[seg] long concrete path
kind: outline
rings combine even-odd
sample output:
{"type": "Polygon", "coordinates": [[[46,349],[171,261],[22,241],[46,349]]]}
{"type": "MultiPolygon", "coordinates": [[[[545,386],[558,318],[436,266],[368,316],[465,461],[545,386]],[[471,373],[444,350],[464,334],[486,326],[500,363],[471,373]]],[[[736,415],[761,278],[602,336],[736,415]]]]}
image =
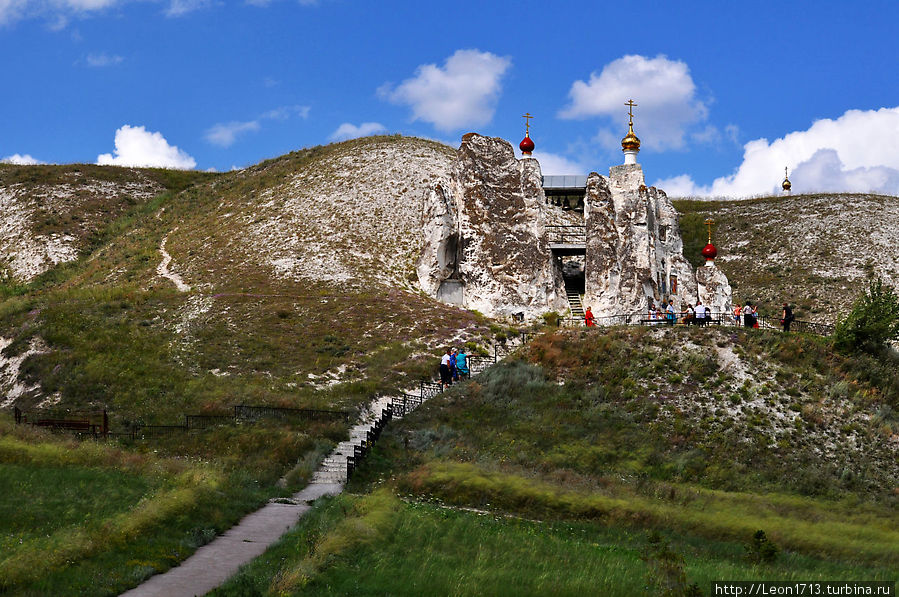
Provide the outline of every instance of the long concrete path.
{"type": "Polygon", "coordinates": [[[204,595],[222,584],[237,571],[240,566],[259,556],[300,520],[299,519],[311,508],[310,503],[321,496],[339,494],[344,486],[340,483],[313,483],[294,495],[287,503],[273,502],[248,515],[236,525],[210,543],[198,549],[190,558],[165,573],[154,576],[139,586],[123,594],[123,597],[191,597],[204,595]]]}
{"type": "Polygon", "coordinates": [[[350,429],[349,440],[340,443],[313,474],[311,483],[288,500],[277,500],[246,516],[236,525],[197,551],[178,566],[164,573],[152,577],[137,587],[122,594],[121,597],[193,597],[204,595],[221,585],[244,564],[259,556],[291,528],[311,507],[310,503],[319,497],[341,493],[348,478],[347,457],[354,455],[354,447],[367,440],[376,422],[384,420],[384,413],[393,398],[382,396],[377,398],[365,409],[356,425],[350,429]]]}
{"type": "Polygon", "coordinates": [[[381,418],[391,398],[379,396],[364,410],[355,426],[350,429],[349,440],[339,444],[314,474],[309,485],[286,500],[275,500],[245,517],[234,527],[199,549],[188,559],[166,572],[152,577],[134,589],[122,594],[122,597],[191,597],[204,595],[222,584],[244,564],[260,555],[290,529],[311,508],[310,503],[319,497],[340,494],[348,477],[346,457],[354,454],[353,446],[365,440],[377,420],[381,418]]]}

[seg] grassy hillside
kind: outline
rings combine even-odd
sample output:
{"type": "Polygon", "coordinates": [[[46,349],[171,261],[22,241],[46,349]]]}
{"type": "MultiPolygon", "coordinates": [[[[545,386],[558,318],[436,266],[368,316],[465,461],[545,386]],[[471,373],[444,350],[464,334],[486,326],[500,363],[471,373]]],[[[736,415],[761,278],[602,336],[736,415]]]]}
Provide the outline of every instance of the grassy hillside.
{"type": "Polygon", "coordinates": [[[26,282],[60,263],[69,262],[101,245],[104,240],[102,234],[109,222],[162,193],[175,193],[197,182],[210,179],[213,175],[197,172],[109,167],[79,164],[63,166],[20,166],[0,164],[0,201],[4,212],[0,229],[0,267],[4,273],[3,281],[9,283],[26,282]]]}
{"type": "MultiPolygon", "coordinates": [[[[439,349],[451,340],[477,342],[487,331],[487,324],[478,316],[434,302],[408,289],[419,205],[432,180],[423,162],[448,163],[447,148],[433,142],[384,136],[305,150],[237,172],[196,181],[180,192],[168,191],[130,209],[94,233],[90,252],[37,278],[30,286],[8,288],[9,299],[1,305],[0,335],[8,340],[2,354],[7,361],[21,360],[19,382],[19,396],[3,406],[108,407],[116,417],[158,422],[175,419],[185,410],[219,411],[239,402],[262,402],[296,406],[355,406],[374,391],[410,387],[432,374],[439,349]],[[369,207],[353,215],[346,202],[369,207]],[[333,276],[321,275],[321,268],[331,269],[333,276]],[[182,292],[176,288],[175,278],[183,281],[182,292]],[[294,265],[279,267],[284,258],[294,265]],[[335,216],[344,224],[335,228],[335,216]]],[[[42,178],[67,178],[70,173],[44,169],[42,178]]],[[[108,176],[125,175],[114,168],[108,176]]]]}
{"type": "Polygon", "coordinates": [[[762,198],[739,201],[674,201],[674,205],[682,214],[680,222],[684,239],[684,255],[696,265],[701,261],[700,250],[707,243],[706,219],[710,217],[715,221],[713,240],[718,250],[717,265],[726,273],[733,288],[735,299],[758,301],[764,311],[774,314],[785,300],[798,307],[798,317],[831,323],[848,311],[854,297],[862,291],[869,276],[879,275],[895,288],[899,288],[899,245],[896,231],[899,227],[899,197],[856,194],[817,194],[762,198]]]}
{"type": "MultiPolygon", "coordinates": [[[[0,167],[0,200],[6,208],[0,254],[8,274],[0,285],[0,465],[6,526],[0,528],[0,590],[29,595],[114,594],[178,562],[250,509],[303,485],[323,456],[347,434],[348,421],[229,423],[164,436],[77,444],[65,437],[11,424],[11,407],[64,414],[80,409],[108,409],[114,432],[145,424],[182,423],[184,413],[226,414],[239,402],[355,411],[376,393],[408,389],[434,374],[439,353],[449,342],[482,349],[504,327],[473,313],[440,304],[413,289],[422,203],[435,185],[446,184],[453,150],[436,142],[393,136],[362,139],[298,151],[235,173],[212,174],[86,166],[0,167]]],[[[620,329],[605,333],[558,332],[538,338],[526,353],[392,426],[353,488],[363,493],[326,503],[272,556],[238,579],[228,592],[290,594],[309,584],[318,591],[373,593],[431,587],[435,593],[542,591],[571,565],[554,554],[568,553],[579,570],[559,592],[579,593],[598,577],[610,589],[682,557],[691,583],[727,575],[778,578],[886,578],[895,569],[899,368],[895,362],[836,356],[821,339],[742,331],[620,329]],[[740,555],[758,526],[786,551],[782,559],[761,569],[740,555]],[[346,579],[359,568],[382,571],[354,589],[346,579]],[[395,567],[409,543],[429,546],[395,567]]],[[[695,244],[699,222],[709,214],[721,223],[721,261],[740,297],[758,300],[820,288],[816,306],[837,308],[840,295],[816,283],[824,262],[783,274],[729,257],[728,246],[761,247],[750,258],[763,261],[777,230],[743,225],[746,216],[731,205],[684,206],[685,238],[695,244]]],[[[831,274],[849,291],[860,285],[854,263],[831,274]]],[[[849,198],[847,205],[878,205],[889,215],[893,198],[849,198]]],[[[795,240],[797,255],[810,254],[808,246],[795,240]]]]}
{"type": "Polygon", "coordinates": [[[317,514],[217,594],[375,594],[386,589],[393,594],[540,594],[551,582],[557,594],[581,594],[585,587],[610,595],[662,594],[661,586],[675,587],[680,595],[694,582],[705,595],[712,579],[892,579],[898,567],[899,444],[899,368],[894,360],[834,355],[822,339],[766,332],[683,329],[617,329],[559,332],[538,337],[519,358],[503,363],[391,425],[350,485],[355,494],[318,507],[317,514]],[[769,559],[759,556],[760,545],[773,543],[778,553],[769,559]],[[754,540],[757,530],[765,531],[765,541],[754,540]]]}
{"type": "Polygon", "coordinates": [[[446,147],[424,140],[384,137],[304,150],[238,172],[216,175],[73,166],[3,167],[1,193],[30,208],[29,233],[37,240],[73,237],[66,259],[31,278],[11,276],[0,288],[0,440],[16,435],[16,444],[0,452],[0,468],[14,483],[5,486],[0,506],[13,511],[12,527],[1,529],[0,591],[37,595],[115,594],[176,563],[258,504],[303,486],[323,456],[346,435],[349,421],[232,423],[144,439],[116,439],[98,446],[76,467],[56,456],[74,448],[67,438],[12,425],[12,406],[62,415],[85,409],[107,409],[113,431],[124,432],[138,424],[181,424],[186,413],[227,414],[234,404],[257,404],[355,411],[377,392],[412,388],[435,373],[438,354],[449,342],[483,344],[497,328],[480,316],[441,304],[407,288],[418,203],[432,180],[425,162],[449,163],[446,147]],[[41,220],[40,202],[50,196],[66,218],[57,223],[41,220]],[[349,218],[345,202],[351,199],[372,207],[349,218]],[[90,189],[117,189],[109,194],[68,192],[83,180],[90,189]],[[35,498],[52,486],[67,486],[53,501],[35,498]],[[170,475],[156,472],[178,462],[197,463],[170,475]],[[25,521],[40,518],[58,522],[31,531],[25,521]],[[101,505],[96,493],[113,486],[119,488],[101,505]],[[341,231],[333,226],[336,215],[346,225],[341,231]]]}

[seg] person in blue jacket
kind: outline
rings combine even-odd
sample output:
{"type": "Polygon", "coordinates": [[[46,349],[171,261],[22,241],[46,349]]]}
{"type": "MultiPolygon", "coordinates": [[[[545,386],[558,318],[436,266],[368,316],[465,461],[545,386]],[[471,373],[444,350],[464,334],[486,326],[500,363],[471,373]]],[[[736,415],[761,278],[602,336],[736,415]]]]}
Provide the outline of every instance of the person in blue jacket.
{"type": "Polygon", "coordinates": [[[456,366],[457,370],[462,378],[469,378],[469,370],[467,356],[465,352],[464,347],[459,350],[459,352],[456,357],[456,366]]]}

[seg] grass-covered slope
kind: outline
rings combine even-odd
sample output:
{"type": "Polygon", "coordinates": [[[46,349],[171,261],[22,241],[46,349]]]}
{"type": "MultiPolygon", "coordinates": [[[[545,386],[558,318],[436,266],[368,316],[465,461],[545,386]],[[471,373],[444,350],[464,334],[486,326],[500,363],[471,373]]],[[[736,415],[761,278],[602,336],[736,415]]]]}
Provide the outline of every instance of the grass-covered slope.
{"type": "MultiPolygon", "coordinates": [[[[171,421],[187,410],[221,410],[239,402],[265,402],[296,406],[353,406],[374,391],[408,387],[433,374],[436,352],[446,342],[476,340],[487,328],[478,316],[437,303],[411,290],[421,205],[433,185],[444,179],[451,164],[451,149],[434,142],[399,137],[377,137],[299,151],[246,169],[199,181],[178,193],[166,192],[131,208],[96,232],[94,250],[37,278],[30,286],[7,289],[13,295],[1,307],[0,333],[7,375],[0,382],[8,392],[3,406],[110,407],[118,418],[171,421]]],[[[66,178],[69,174],[52,171],[42,175],[66,178]]]]}
{"type": "MultiPolygon", "coordinates": [[[[394,287],[409,289],[415,261],[420,250],[420,222],[422,207],[433,186],[446,183],[453,161],[453,149],[432,141],[397,136],[367,138],[302,150],[242,170],[221,175],[208,184],[195,186],[177,200],[162,205],[146,228],[153,232],[156,250],[165,237],[167,251],[174,257],[169,269],[181,276],[188,285],[209,290],[253,291],[283,289],[293,291],[311,285],[331,284],[343,289],[394,287]]],[[[172,286],[169,282],[156,276],[155,265],[141,274],[131,269],[116,271],[130,259],[135,239],[123,239],[98,255],[91,282],[114,272],[110,281],[139,280],[144,284],[172,286]]]]}
{"type": "Polygon", "coordinates": [[[435,175],[428,165],[448,163],[447,148],[431,142],[391,136],[300,151],[239,172],[213,175],[82,167],[42,167],[37,170],[3,170],[10,193],[56,191],[82,173],[111,194],[65,205],[76,216],[62,221],[59,234],[75,237],[79,222],[91,221],[65,260],[31,279],[10,277],[0,288],[0,440],[15,436],[0,446],[0,473],[11,478],[2,488],[0,510],[28,501],[31,509],[20,509],[21,520],[56,520],[32,532],[14,520],[0,530],[0,592],[29,595],[113,595],[176,563],[265,500],[297,490],[336,443],[345,438],[350,420],[229,422],[203,430],[179,431],[144,439],[112,438],[76,463],[58,455],[78,450],[64,437],[12,424],[12,408],[72,417],[74,411],[107,409],[114,433],[143,424],[182,424],[186,413],[229,414],[234,404],[261,404],[351,411],[370,400],[375,392],[411,388],[434,374],[440,350],[449,342],[480,342],[490,327],[483,317],[436,302],[409,289],[417,210],[435,175]],[[139,201],[125,199],[133,177],[150,181],[139,201]],[[35,498],[54,485],[67,486],[50,500],[35,498]],[[369,206],[350,217],[348,204],[369,206]],[[102,505],[96,495],[116,486],[102,505]],[[164,472],[181,461],[185,467],[171,474],[164,472]]]}
{"type": "Polygon", "coordinates": [[[0,164],[0,205],[3,215],[0,225],[0,265],[5,282],[26,282],[56,265],[74,260],[81,254],[97,247],[104,240],[99,236],[110,221],[166,191],[178,191],[200,180],[209,179],[212,175],[196,172],[95,166],[85,164],[61,166],[23,166],[0,164]]]}
{"type": "Polygon", "coordinates": [[[425,418],[409,435],[409,443],[428,458],[447,458],[477,464],[488,462],[513,474],[526,470],[548,482],[595,487],[625,485],[636,491],[642,482],[691,483],[716,491],[773,491],[832,498],[854,497],[894,504],[899,480],[899,370],[894,359],[884,362],[868,356],[840,357],[818,338],[767,333],[640,328],[615,330],[608,333],[562,332],[542,336],[532,343],[525,359],[504,364],[410,419],[425,418]]]}
{"type": "Polygon", "coordinates": [[[611,330],[562,331],[537,337],[519,356],[492,368],[468,384],[446,393],[389,427],[351,484],[351,490],[375,494],[338,500],[338,506],[325,506],[276,550],[234,580],[223,596],[254,588],[264,594],[376,594],[386,586],[392,594],[415,594],[424,578],[449,594],[541,592],[548,577],[556,581],[558,594],[577,594],[591,580],[603,595],[652,594],[662,581],[683,587],[695,582],[706,595],[710,580],[733,579],[833,580],[892,579],[899,563],[897,506],[899,481],[899,368],[894,360],[834,354],[824,339],[745,330],[620,328],[611,330]],[[763,558],[755,535],[761,529],[780,553],[763,558]],[[403,545],[428,545],[397,563],[403,545]],[[573,562],[582,562],[576,574],[566,574],[573,562]],[[607,565],[589,565],[592,557],[607,565]]]}
{"type": "Polygon", "coordinates": [[[899,284],[899,197],[864,194],[808,194],[737,201],[674,201],[674,205],[682,214],[680,222],[684,239],[684,255],[697,266],[702,260],[700,252],[707,241],[707,230],[703,222],[710,217],[714,220],[713,241],[718,249],[716,263],[727,275],[737,300],[759,302],[763,311],[779,316],[779,306],[786,301],[798,307],[798,316],[816,321],[833,322],[848,311],[854,298],[867,286],[867,277],[878,275],[896,289],[899,284]]]}
{"type": "Polygon", "coordinates": [[[1,420],[0,425],[0,593],[14,595],[116,595],[156,573],[167,569],[232,525],[247,511],[259,507],[269,497],[287,494],[273,485],[284,469],[311,450],[322,431],[255,427],[237,433],[221,427],[198,436],[128,446],[68,439],[1,420]]]}

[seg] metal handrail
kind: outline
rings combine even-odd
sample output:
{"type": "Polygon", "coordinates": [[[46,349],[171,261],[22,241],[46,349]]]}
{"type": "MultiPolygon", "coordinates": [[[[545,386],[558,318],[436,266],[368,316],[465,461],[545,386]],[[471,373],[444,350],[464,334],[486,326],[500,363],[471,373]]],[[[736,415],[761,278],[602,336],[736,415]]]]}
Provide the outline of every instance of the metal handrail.
{"type": "MultiPolygon", "coordinates": [[[[714,325],[728,327],[747,327],[752,329],[757,321],[759,329],[782,330],[782,324],[779,318],[764,316],[756,316],[750,325],[746,325],[745,318],[741,315],[739,323],[732,313],[708,313],[703,320],[687,320],[688,312],[676,312],[673,324],[667,317],[667,313],[662,312],[658,319],[652,319],[646,314],[629,314],[595,317],[594,322],[596,327],[608,327],[622,325],[661,326],[667,325],[685,325],[697,323],[701,325],[714,325]]],[[[834,333],[835,325],[801,320],[792,320],[791,325],[791,331],[803,333],[810,333],[823,336],[829,336],[834,333]]],[[[586,327],[585,318],[562,318],[559,323],[560,327],[586,327]]]]}

